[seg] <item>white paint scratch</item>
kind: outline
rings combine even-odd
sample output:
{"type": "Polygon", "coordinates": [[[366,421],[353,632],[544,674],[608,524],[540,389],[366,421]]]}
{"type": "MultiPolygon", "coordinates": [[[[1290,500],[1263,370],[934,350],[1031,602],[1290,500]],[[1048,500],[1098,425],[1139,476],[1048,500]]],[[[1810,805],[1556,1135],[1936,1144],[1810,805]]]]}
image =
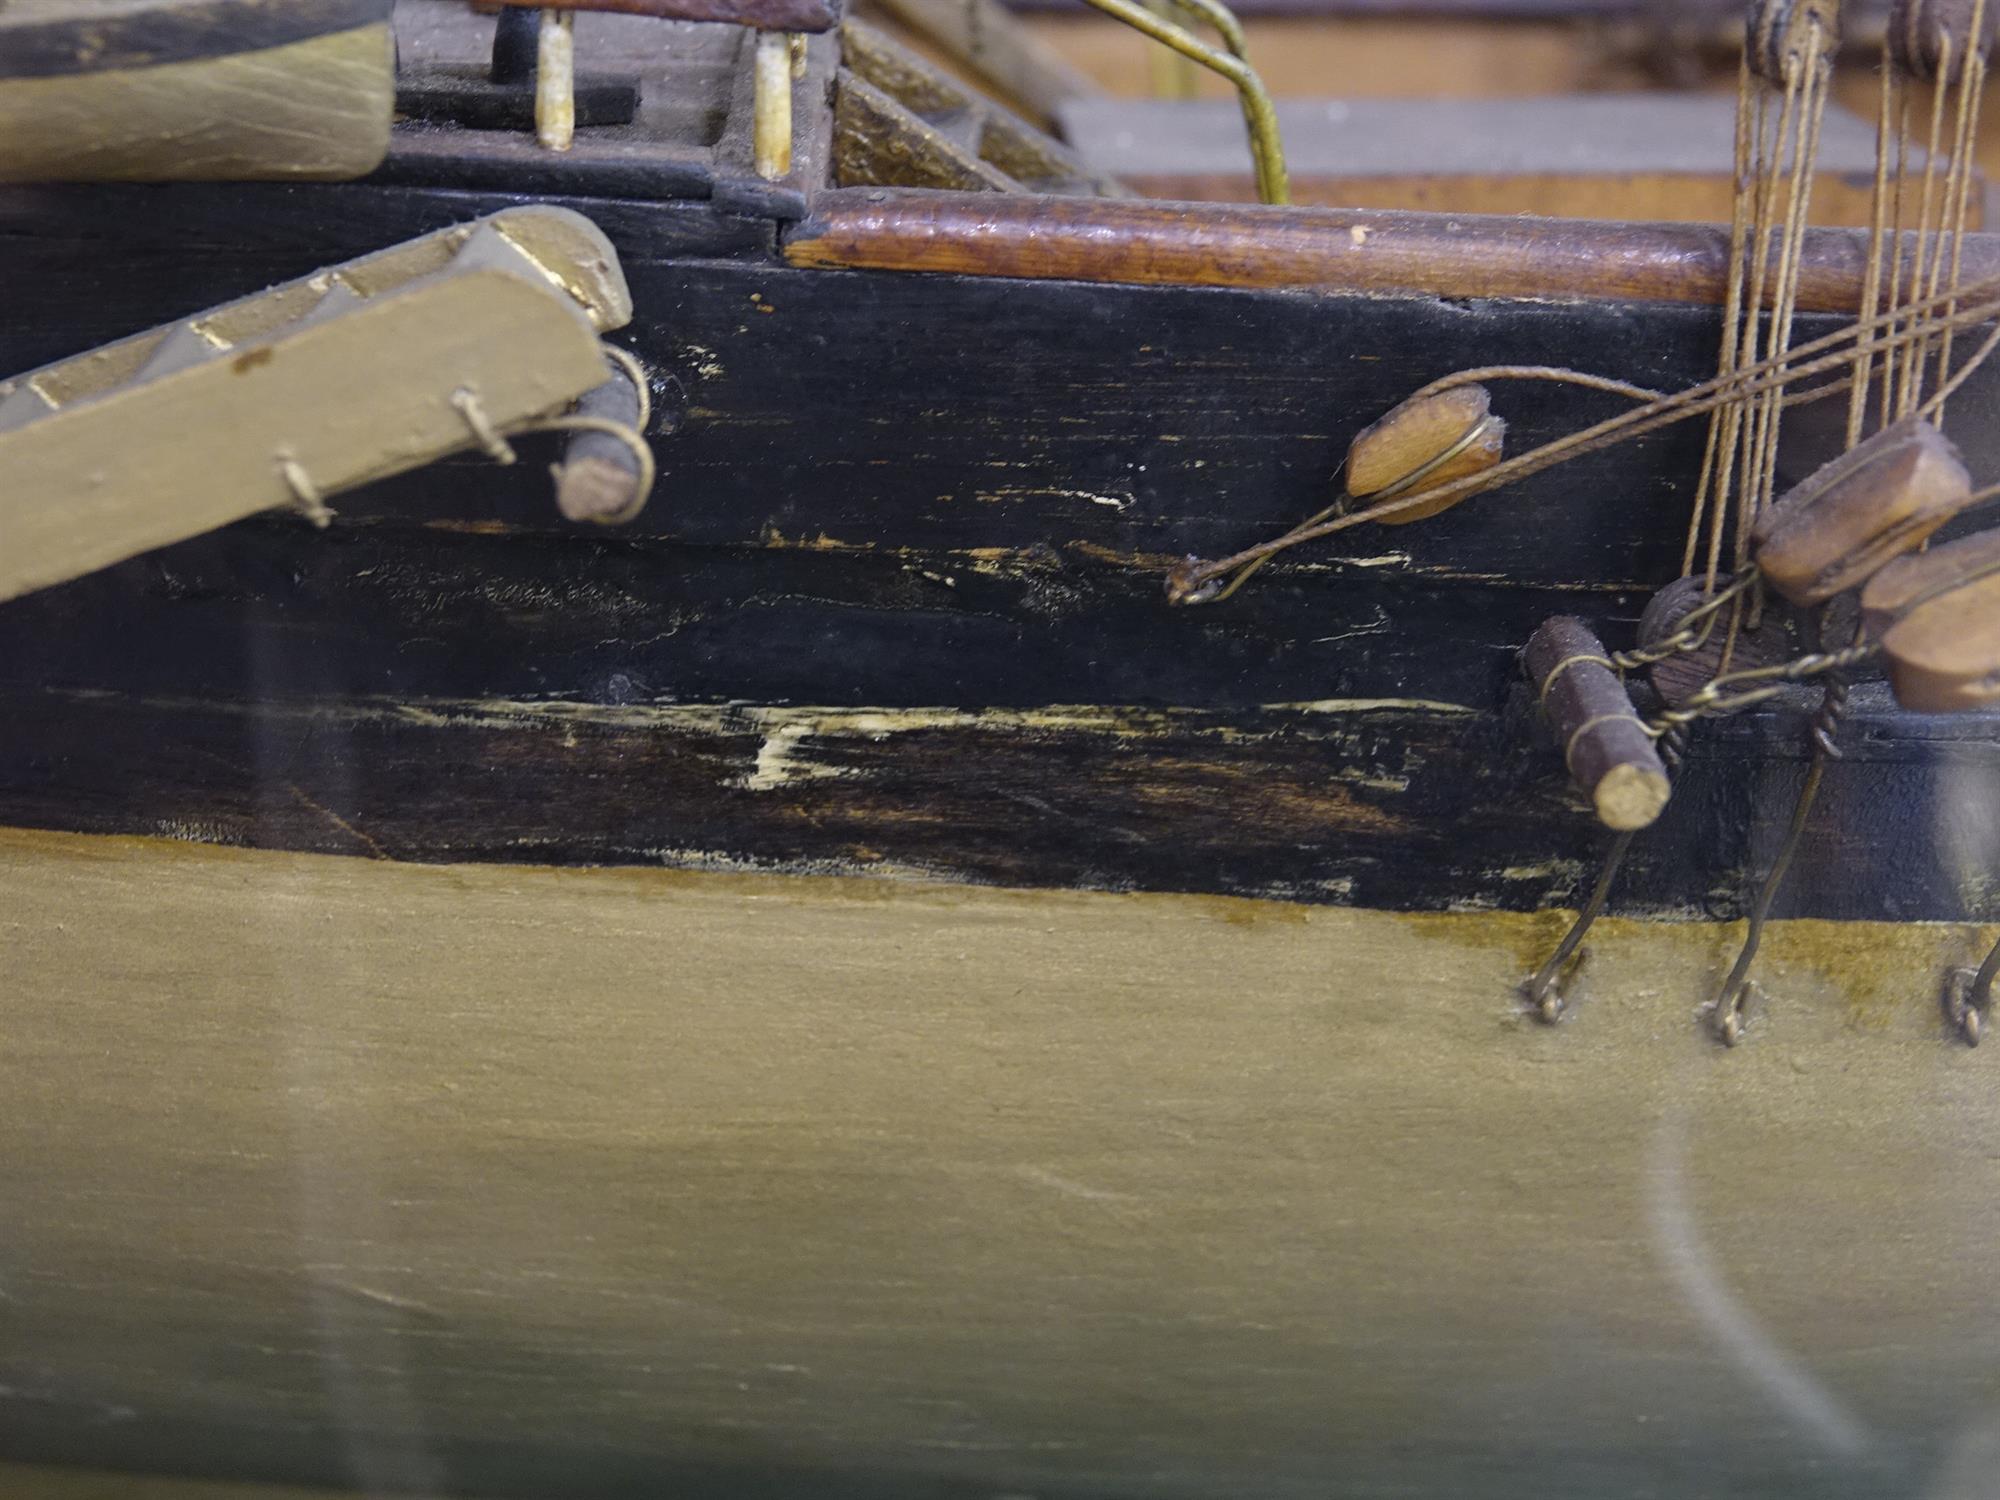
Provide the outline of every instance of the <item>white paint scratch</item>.
{"type": "Polygon", "coordinates": [[[1470,716],[1476,711],[1467,706],[1435,700],[1400,698],[1352,698],[1282,702],[1263,705],[1266,709],[1326,714],[1358,714],[1389,711],[1405,711],[1428,712],[1456,716],[1470,716]]]}
{"type": "Polygon", "coordinates": [[[1831,1451],[1854,1458],[1870,1447],[1870,1434],[1857,1418],[1772,1338],[1724,1282],[1720,1269],[1703,1241],[1687,1196],[1686,1164],[1691,1126],[1686,1112],[1675,1112],[1664,1118],[1654,1140],[1647,1187],[1647,1209],[1657,1250],[1685,1301],[1740,1374],[1797,1424],[1813,1432],[1831,1451]]]}
{"type": "Polygon", "coordinates": [[[1024,1179],[1066,1195],[1092,1201],[1109,1202],[1133,1202],[1138,1200],[1131,1194],[1091,1187],[1038,1167],[1022,1166],[1015,1169],[1018,1175],[1024,1179]]]}

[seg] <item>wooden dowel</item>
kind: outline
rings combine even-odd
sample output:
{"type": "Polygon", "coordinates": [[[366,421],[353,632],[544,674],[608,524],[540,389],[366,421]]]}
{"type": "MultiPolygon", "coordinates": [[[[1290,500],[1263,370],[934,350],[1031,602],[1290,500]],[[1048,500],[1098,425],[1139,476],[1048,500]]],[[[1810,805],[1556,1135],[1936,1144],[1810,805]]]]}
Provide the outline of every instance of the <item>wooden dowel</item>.
{"type": "Polygon", "coordinates": [[[536,85],[536,132],[540,144],[549,150],[566,151],[572,147],[575,127],[573,12],[552,8],[540,12],[536,85]]]}
{"type": "Polygon", "coordinates": [[[1525,655],[1527,668],[1575,783],[1590,797],[1601,822],[1617,832],[1640,830],[1655,821],[1669,800],[1670,782],[1664,765],[1602,643],[1582,620],[1560,615],[1545,622],[1530,640],[1525,655]]]}
{"type": "MultiPolygon", "coordinates": [[[[558,508],[566,520],[613,524],[630,519],[648,498],[641,488],[645,478],[639,457],[628,444],[604,430],[583,429],[570,434],[561,464],[555,468],[558,508]]],[[[636,432],[641,423],[642,395],[626,371],[614,368],[612,378],[579,398],[574,415],[617,424],[636,432]]]]}
{"type": "MultiPolygon", "coordinates": [[[[786,238],[785,255],[794,265],[1120,283],[1320,288],[1368,293],[1414,293],[1453,297],[1538,297],[1720,304],[1727,283],[1728,226],[1616,224],[1546,219],[1014,195],[911,189],[833,189],[816,196],[812,217],[786,238]]],[[[1802,246],[1798,310],[1853,315],[1861,293],[1867,254],[1866,230],[1809,229],[1802,246]]],[[[1963,274],[1968,285],[2000,273],[2000,235],[1971,234],[1965,240],[1963,274]]]]}
{"type": "Polygon", "coordinates": [[[754,167],[759,176],[771,181],[785,177],[791,170],[793,133],[792,100],[793,81],[790,43],[784,32],[759,32],[754,43],[753,134],[754,167]]]}

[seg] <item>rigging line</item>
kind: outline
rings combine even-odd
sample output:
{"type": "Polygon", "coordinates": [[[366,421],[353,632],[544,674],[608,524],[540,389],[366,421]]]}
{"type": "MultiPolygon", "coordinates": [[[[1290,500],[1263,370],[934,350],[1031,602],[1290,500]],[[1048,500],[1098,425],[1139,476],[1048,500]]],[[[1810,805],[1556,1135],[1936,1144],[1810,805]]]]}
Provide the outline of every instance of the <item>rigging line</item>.
{"type": "Polygon", "coordinates": [[[1748,920],[1745,938],[1736,960],[1711,1007],[1718,1035],[1726,1046],[1734,1047],[1740,1041],[1744,1024],[1743,1003],[1749,984],[1749,974],[1757,956],[1769,913],[1802,838],[1825,773],[1827,758],[1816,749],[1798,798],[1786,836],[1763,883],[1748,920]]]}
{"type": "MultiPolygon", "coordinates": [[[[1761,82],[1752,71],[1747,44],[1740,65],[1736,106],[1735,159],[1727,287],[1718,376],[1738,369],[1742,362],[1743,309],[1756,193],[1752,159],[1754,147],[1761,154],[1762,122],[1757,106],[1761,82]]],[[[1718,528],[1725,505],[1740,410],[1734,403],[1718,409],[1711,419],[1685,547],[1683,573],[1691,573],[1704,514],[1713,503],[1718,528]]],[[[1716,569],[1716,547],[1712,543],[1705,587],[1713,588],[1716,569]]]]}
{"type": "MultiPolygon", "coordinates": [[[[1972,157],[1987,78],[1987,55],[1975,42],[1983,35],[1984,17],[1988,0],[1976,0],[1971,30],[1975,43],[1967,52],[1962,68],[1961,124],[1959,154],[1955,164],[1960,170],[1960,185],[1953,232],[1950,285],[1955,291],[1962,283],[1962,256],[1971,203],[1972,157]]],[[[1948,326],[1943,333],[1937,367],[1941,379],[1950,366],[1955,331],[1948,326]]],[[[1945,402],[1938,400],[1936,420],[1941,424],[1945,402]]],[[[1955,303],[1947,304],[1947,316],[1955,307],[1955,303]]]]}
{"type": "MultiPolygon", "coordinates": [[[[1935,85],[1938,112],[1943,113],[1946,102],[1955,94],[1958,100],[1944,172],[1944,182],[1940,200],[1938,228],[1929,247],[1929,269],[1925,287],[1928,293],[1937,293],[1942,286],[1947,245],[1962,165],[1965,159],[1961,136],[1966,123],[1965,105],[1969,96],[1964,89],[1952,83],[1952,73],[1943,72],[1935,85]]],[[[1913,358],[1919,392],[1930,377],[1929,350],[1932,334],[1928,329],[1914,343],[1913,358]]],[[[1949,63],[1949,38],[1941,35],[1940,46],[1947,49],[1945,61],[1949,63]]],[[[1919,394],[1914,404],[1921,404],[1923,396],[1919,394]]]]}
{"type": "MultiPolygon", "coordinates": [[[[1739,364],[1738,350],[1744,290],[1751,199],[1754,190],[1749,178],[1751,166],[1751,95],[1754,79],[1747,45],[1740,60],[1735,123],[1735,163],[1727,285],[1718,375],[1732,370],[1739,364]]],[[[1712,497],[1727,412],[1734,408],[1720,408],[1711,420],[1686,541],[1681,572],[1684,576],[1692,573],[1705,514],[1712,497]]],[[[1712,591],[1716,580],[1713,558],[1704,587],[1712,591]]]]}
{"type": "Polygon", "coordinates": [[[1541,381],[1568,384],[1618,395],[1644,402],[1651,402],[1667,399],[1663,393],[1610,377],[1594,375],[1561,367],[1545,366],[1501,365],[1458,371],[1430,383],[1401,403],[1406,406],[1422,399],[1467,385],[1499,380],[1541,381]]]}
{"type": "MultiPolygon", "coordinates": [[[[1719,403],[1758,395],[1772,382],[1769,368],[1760,365],[1713,380],[1554,441],[1476,475],[1292,531],[1216,561],[1193,559],[1174,570],[1171,588],[1177,600],[1188,603],[1205,583],[1277,552],[1445,498],[1457,502],[1541,472],[1579,456],[1607,448],[1714,410],[1719,403]]],[[[1779,386],[1830,372],[1850,362],[1850,350],[1822,356],[1821,352],[1855,340],[1866,353],[1887,347],[1892,339],[1867,337],[1900,320],[1902,308],[1880,317],[1851,324],[1788,352],[1779,386]],[[1795,362],[1808,355],[1820,356],[1801,364],[1795,362]]],[[[2000,312],[2000,277],[1987,278],[1955,295],[1988,298],[1954,312],[1949,322],[1962,327],[1983,322],[2000,312]]],[[[1796,401],[1818,400],[1837,393],[1847,384],[1842,379],[1798,394],[1796,401]]]]}
{"type": "Polygon", "coordinates": [[[1923,419],[1936,423],[1941,422],[1945,404],[2000,346],[2000,324],[1986,338],[1959,370],[1943,383],[1921,412],[1923,419]]]}
{"type": "MultiPolygon", "coordinates": [[[[1881,61],[1875,177],[1871,203],[1869,251],[1864,276],[1864,284],[1858,316],[1864,318],[1876,315],[1880,310],[1884,264],[1887,254],[1888,138],[1892,122],[1892,102],[1896,77],[1891,46],[1885,36],[1881,61]]],[[[1875,359],[1873,355],[1856,357],[1845,442],[1850,449],[1860,442],[1865,424],[1868,396],[1875,359]]]]}
{"type": "MultiPolygon", "coordinates": [[[[1911,297],[1921,295],[1927,247],[1934,252],[1942,250],[1942,218],[1937,232],[1931,230],[1931,212],[1938,158],[1941,153],[1942,131],[1952,56],[1952,39],[1948,30],[1938,30],[1939,68],[1933,91],[1930,128],[1919,205],[1916,247],[1911,282],[1911,297]]],[[[1898,390],[1897,411],[1898,418],[1913,413],[1921,399],[1924,374],[1915,317],[1905,337],[1905,351],[1898,390]]]]}
{"type": "MultiPolygon", "coordinates": [[[[1767,161],[1760,109],[1757,169],[1759,200],[1753,224],[1754,256],[1747,308],[1749,360],[1759,360],[1760,331],[1764,331],[1762,357],[1768,360],[1776,351],[1777,303],[1782,300],[1780,287],[1772,289],[1770,317],[1764,318],[1773,237],[1779,234],[1777,215],[1780,183],[1788,153],[1796,166],[1805,135],[1801,111],[1805,64],[1800,52],[1787,52],[1784,62],[1784,88],[1774,151],[1767,161]]],[[[1749,404],[1741,420],[1741,474],[1735,474],[1727,461],[1718,493],[1719,502],[1735,514],[1739,555],[1747,545],[1748,523],[1746,515],[1752,501],[1765,412],[1760,404],[1749,404]]]]}
{"type": "Polygon", "coordinates": [[[1657,739],[1678,728],[1706,719],[1720,717],[1770,700],[1784,693],[1789,685],[1814,679],[1834,677],[1877,658],[1883,648],[1857,631],[1856,644],[1839,651],[1815,650],[1786,662],[1716,675],[1678,707],[1661,709],[1647,724],[1647,732],[1657,739]]]}
{"type": "MultiPolygon", "coordinates": [[[[1766,353],[1782,359],[1787,355],[1794,329],[1801,255],[1824,113],[1831,82],[1832,62],[1822,49],[1824,38],[1816,22],[1812,30],[1815,45],[1805,86],[1800,137],[1793,158],[1790,194],[1766,353]]],[[[1757,516],[1774,498],[1783,389],[1777,386],[1763,397],[1760,421],[1761,447],[1754,476],[1746,474],[1746,487],[1738,515],[1737,566],[1749,561],[1750,529],[1757,516]]]]}
{"type": "MultiPolygon", "coordinates": [[[[1911,103],[1910,79],[1898,77],[1897,158],[1893,199],[1893,223],[1887,304],[1892,311],[1901,305],[1901,276],[1904,253],[1904,191],[1906,183],[1911,103]]],[[[1882,355],[1882,390],[1880,406],[1880,425],[1887,426],[1892,422],[1897,368],[1895,341],[1891,340],[1882,355]]]]}
{"type": "MultiPolygon", "coordinates": [[[[1666,399],[1662,393],[1612,378],[1592,375],[1560,367],[1515,365],[1484,367],[1457,372],[1426,385],[1401,404],[1406,407],[1425,398],[1467,385],[1497,380],[1534,380],[1575,385],[1650,403],[1666,399]]],[[[1363,497],[1344,496],[1296,526],[1286,536],[1309,529],[1342,512],[1353,497],[1382,503],[1404,495],[1470,448],[1486,434],[1490,423],[1484,421],[1473,424],[1457,442],[1392,484],[1363,497]]],[[[1225,602],[1240,590],[1269,559],[1269,555],[1242,568],[1226,587],[1201,602],[1212,604],[1225,602]]]]}

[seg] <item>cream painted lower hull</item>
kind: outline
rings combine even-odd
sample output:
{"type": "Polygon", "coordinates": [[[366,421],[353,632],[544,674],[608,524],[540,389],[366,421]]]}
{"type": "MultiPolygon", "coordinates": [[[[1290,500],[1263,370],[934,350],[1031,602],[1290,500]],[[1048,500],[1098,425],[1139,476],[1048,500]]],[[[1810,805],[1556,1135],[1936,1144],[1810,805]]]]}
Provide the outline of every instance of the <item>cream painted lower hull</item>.
{"type": "Polygon", "coordinates": [[[1972,929],[1788,923],[1773,932],[1757,1030],[1732,1054],[1694,1023],[1738,928],[1607,923],[1564,1026],[1523,1024],[1512,991],[1557,918],[1417,917],[1263,903],[651,872],[431,866],[33,833],[1,833],[0,1456],[488,1491],[682,1479],[690,1490],[857,1492],[1208,1495],[1991,1494],[2000,1465],[2000,1311],[1988,1265],[2000,1224],[2000,1060],[1944,1038],[1935,977],[1980,947],[1972,929]]]}

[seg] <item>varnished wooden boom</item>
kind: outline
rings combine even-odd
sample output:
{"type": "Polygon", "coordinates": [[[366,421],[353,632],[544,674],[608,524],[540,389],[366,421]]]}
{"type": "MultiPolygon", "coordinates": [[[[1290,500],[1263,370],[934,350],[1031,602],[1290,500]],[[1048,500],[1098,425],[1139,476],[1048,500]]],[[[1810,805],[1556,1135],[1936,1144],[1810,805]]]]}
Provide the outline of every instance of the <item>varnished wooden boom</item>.
{"type": "MultiPolygon", "coordinates": [[[[1728,231],[1717,227],[1137,201],[1056,199],[991,194],[845,189],[824,193],[784,249],[792,264],[1112,283],[1315,289],[1470,297],[1721,303],[1726,288],[1728,231]]],[[[1866,256],[1864,231],[1826,229],[1807,232],[1798,306],[1808,312],[1852,313],[1859,304],[1866,256]]],[[[2000,275],[2000,235],[1976,234],[1966,238],[1963,265],[1968,283],[2000,275]]]]}

